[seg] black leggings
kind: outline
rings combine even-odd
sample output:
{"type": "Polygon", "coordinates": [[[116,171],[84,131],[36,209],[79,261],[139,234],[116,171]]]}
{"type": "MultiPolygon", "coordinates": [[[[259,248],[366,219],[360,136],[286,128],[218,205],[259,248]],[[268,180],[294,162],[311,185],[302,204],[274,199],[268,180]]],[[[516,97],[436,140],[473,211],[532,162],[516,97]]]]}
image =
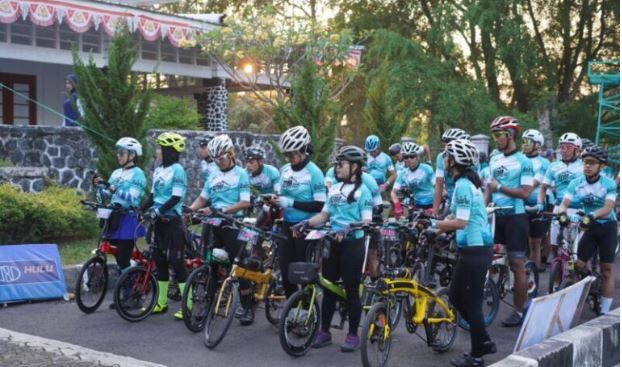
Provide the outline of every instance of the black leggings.
{"type": "Polygon", "coordinates": [[[491,264],[493,252],[492,246],[479,246],[477,247],[459,249],[459,257],[452,278],[449,295],[450,301],[457,309],[465,320],[469,323],[471,339],[471,356],[480,358],[483,354],[483,344],[491,339],[486,330],[482,309],[484,288],[487,270],[491,264]]]}
{"type": "Polygon", "coordinates": [[[295,223],[284,222],[283,224],[281,233],[289,239],[289,240],[280,242],[278,247],[279,265],[280,266],[283,283],[286,295],[288,298],[298,289],[296,284],[289,283],[288,278],[288,271],[289,265],[293,262],[300,262],[305,261],[307,247],[311,243],[303,238],[293,238],[291,228],[295,223]]]}
{"type": "Polygon", "coordinates": [[[180,216],[173,216],[162,219],[158,219],[154,226],[154,237],[156,248],[154,255],[157,271],[157,281],[169,281],[169,263],[173,270],[178,283],[185,283],[188,275],[184,263],[185,231],[180,216]]]}
{"type": "MultiPolygon", "coordinates": [[[[359,294],[359,288],[361,280],[361,276],[365,253],[364,244],[364,238],[360,239],[344,239],[341,243],[333,242],[331,246],[330,257],[324,260],[322,266],[323,276],[332,282],[335,282],[342,278],[347,299],[349,323],[349,335],[357,335],[357,331],[361,318],[362,306],[359,294]]],[[[336,306],[337,296],[329,291],[324,291],[322,303],[321,322],[322,330],[327,332],[330,330],[330,326],[336,306]]]]}
{"type": "Polygon", "coordinates": [[[131,255],[135,245],[135,241],[130,239],[111,239],[109,243],[117,248],[117,252],[115,256],[117,264],[121,272],[130,266],[131,255]]]}

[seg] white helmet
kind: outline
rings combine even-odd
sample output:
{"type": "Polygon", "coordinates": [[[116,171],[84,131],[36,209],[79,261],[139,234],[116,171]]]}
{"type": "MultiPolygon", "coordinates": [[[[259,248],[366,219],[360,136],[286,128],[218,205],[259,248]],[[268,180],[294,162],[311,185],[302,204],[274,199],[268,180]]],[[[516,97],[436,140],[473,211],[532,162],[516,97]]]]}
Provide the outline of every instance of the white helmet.
{"type": "Polygon", "coordinates": [[[581,138],[576,134],[571,132],[567,132],[560,136],[559,140],[559,144],[566,143],[575,145],[577,148],[581,149],[582,147],[582,143],[581,138]]]}
{"type": "Polygon", "coordinates": [[[525,139],[529,139],[536,143],[540,144],[540,146],[544,146],[544,138],[542,134],[538,130],[532,129],[528,129],[522,134],[522,138],[525,139]]]}
{"type": "Polygon", "coordinates": [[[443,143],[447,143],[453,140],[458,139],[465,139],[470,140],[470,135],[465,131],[461,129],[457,128],[450,128],[444,132],[441,139],[443,143]]]}
{"type": "Polygon", "coordinates": [[[209,155],[214,159],[221,156],[227,152],[233,150],[234,148],[233,142],[227,134],[223,134],[215,137],[209,142],[207,147],[209,155]]]}
{"type": "Polygon", "coordinates": [[[302,126],[295,126],[285,131],[281,136],[279,141],[279,145],[281,152],[285,153],[290,152],[300,151],[311,143],[311,138],[306,128],[302,126]]]}
{"type": "Polygon", "coordinates": [[[457,163],[464,166],[472,166],[476,165],[479,161],[479,152],[477,148],[471,141],[464,139],[458,139],[452,141],[448,143],[444,151],[457,163]]]}
{"type": "Polygon", "coordinates": [[[142,146],[139,141],[134,138],[130,137],[123,137],[117,141],[115,145],[117,149],[124,149],[129,151],[133,151],[138,156],[142,156],[142,146]]]}
{"type": "Polygon", "coordinates": [[[423,149],[416,144],[417,143],[411,142],[406,142],[401,145],[401,149],[400,153],[404,156],[405,155],[417,155],[421,154],[422,150],[423,149]]]}

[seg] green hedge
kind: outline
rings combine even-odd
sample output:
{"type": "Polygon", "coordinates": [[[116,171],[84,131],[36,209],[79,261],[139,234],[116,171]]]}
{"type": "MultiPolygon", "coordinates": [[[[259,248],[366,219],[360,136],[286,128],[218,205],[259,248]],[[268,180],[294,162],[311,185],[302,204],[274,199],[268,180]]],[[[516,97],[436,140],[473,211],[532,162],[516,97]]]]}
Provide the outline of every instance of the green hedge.
{"type": "Polygon", "coordinates": [[[64,188],[56,186],[49,186],[39,193],[25,193],[8,184],[0,184],[0,244],[40,242],[45,241],[54,241],[85,238],[95,236],[98,229],[95,214],[84,209],[79,200],[85,198],[75,193],[75,189],[64,188]]]}

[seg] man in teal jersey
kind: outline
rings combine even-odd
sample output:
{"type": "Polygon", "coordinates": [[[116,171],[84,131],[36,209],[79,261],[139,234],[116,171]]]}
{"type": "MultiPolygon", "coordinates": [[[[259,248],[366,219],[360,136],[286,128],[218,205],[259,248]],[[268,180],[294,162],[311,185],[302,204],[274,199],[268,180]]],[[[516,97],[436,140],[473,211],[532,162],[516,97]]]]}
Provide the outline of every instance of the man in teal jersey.
{"type": "MultiPolygon", "coordinates": [[[[582,142],[580,138],[576,133],[568,132],[561,135],[558,142],[561,155],[561,160],[552,162],[546,171],[538,196],[538,206],[539,210],[543,210],[548,188],[555,188],[555,205],[554,212],[558,212],[558,208],[562,201],[568,186],[573,179],[580,176],[583,170],[583,166],[580,157],[582,142]]],[[[556,220],[551,223],[550,238],[550,243],[555,246],[558,244],[558,236],[560,232],[559,224],[556,220]]],[[[574,214],[581,207],[577,199],[570,203],[568,210],[568,214],[574,214]]],[[[553,250],[556,251],[556,246],[553,250]]]]}
{"type": "Polygon", "coordinates": [[[394,166],[398,177],[399,177],[399,173],[405,168],[405,163],[403,160],[401,153],[401,144],[399,143],[395,143],[390,146],[388,151],[393,161],[394,166]]]}
{"type": "Polygon", "coordinates": [[[591,146],[582,152],[584,170],[582,175],[572,180],[567,189],[559,209],[560,213],[559,220],[561,225],[566,225],[570,220],[569,216],[566,211],[573,199],[577,199],[586,215],[581,219],[580,225],[585,231],[579,242],[576,266],[580,269],[586,269],[586,263],[591,260],[598,250],[600,261],[600,270],[603,280],[601,297],[600,302],[602,314],[609,312],[613,301],[614,289],[614,278],[613,267],[616,255],[616,249],[618,245],[616,216],[614,210],[617,193],[617,186],[614,180],[602,175],[601,170],[607,165],[607,154],[600,146],[591,146]]]}
{"type": "MultiPolygon", "coordinates": [[[[452,196],[454,184],[453,180],[444,168],[444,164],[443,151],[436,156],[436,175],[434,188],[433,211],[433,215],[438,217],[441,213],[439,211],[442,201],[444,192],[447,193],[447,205],[452,196]]],[[[451,128],[443,133],[441,140],[445,147],[450,142],[457,139],[465,139],[470,140],[470,135],[461,129],[451,128]]],[[[449,208],[448,204],[445,208],[449,208]]]]}
{"type": "Polygon", "coordinates": [[[365,149],[368,153],[367,160],[367,172],[374,177],[379,186],[381,193],[384,193],[386,189],[392,185],[397,176],[391,158],[386,154],[380,150],[380,139],[375,135],[369,135],[365,141],[365,149]],[[390,176],[387,178],[387,173],[390,176]]]}
{"type": "Polygon", "coordinates": [[[519,326],[523,319],[523,310],[527,296],[527,279],[525,269],[526,252],[528,247],[529,227],[529,220],[525,210],[524,201],[528,199],[532,189],[533,181],[533,167],[531,161],[517,150],[516,143],[520,133],[520,126],[518,120],[509,116],[499,116],[491,124],[491,130],[496,146],[501,153],[490,157],[490,177],[485,192],[486,202],[493,202],[496,207],[510,207],[511,209],[497,211],[494,231],[495,243],[505,244],[511,270],[515,276],[514,293],[514,311],[501,323],[506,327],[512,327],[519,326]]]}
{"type": "MultiPolygon", "coordinates": [[[[534,180],[533,189],[525,205],[533,207],[537,207],[537,199],[543,179],[550,162],[544,158],[540,156],[539,152],[544,143],[544,137],[538,130],[532,129],[528,129],[523,134],[522,152],[532,163],[534,174],[534,180]]],[[[545,221],[535,212],[529,212],[529,238],[530,258],[536,265],[541,273],[546,269],[541,265],[541,247],[542,241],[546,235],[550,221],[545,221]]]]}
{"type": "Polygon", "coordinates": [[[250,147],[245,153],[246,169],[250,177],[250,183],[252,188],[257,191],[258,194],[273,194],[279,191],[278,186],[280,178],[279,170],[275,167],[264,163],[265,155],[265,151],[260,147],[250,147]]]}
{"type": "Polygon", "coordinates": [[[416,208],[421,209],[428,209],[432,207],[432,198],[434,190],[434,170],[428,164],[420,163],[420,156],[423,151],[423,149],[413,142],[407,142],[402,144],[401,151],[402,156],[406,164],[406,169],[401,172],[391,192],[391,197],[393,204],[393,212],[397,220],[403,215],[403,210],[399,198],[399,191],[402,187],[408,189],[414,198],[416,208]]]}

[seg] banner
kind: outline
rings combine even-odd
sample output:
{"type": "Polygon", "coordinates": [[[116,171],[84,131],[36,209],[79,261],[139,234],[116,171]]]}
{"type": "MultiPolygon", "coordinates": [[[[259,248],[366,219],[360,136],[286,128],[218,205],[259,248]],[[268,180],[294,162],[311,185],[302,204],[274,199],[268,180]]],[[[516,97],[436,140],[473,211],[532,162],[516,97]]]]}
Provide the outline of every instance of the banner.
{"type": "Polygon", "coordinates": [[[40,245],[0,245],[0,303],[16,302],[20,301],[57,298],[62,298],[66,292],[66,287],[63,270],[56,244],[42,244],[40,245]]]}
{"type": "Polygon", "coordinates": [[[574,326],[578,323],[591,283],[596,279],[590,275],[581,281],[569,287],[547,295],[533,299],[531,304],[525,316],[513,353],[540,342],[548,338],[563,332],[574,326]]]}

